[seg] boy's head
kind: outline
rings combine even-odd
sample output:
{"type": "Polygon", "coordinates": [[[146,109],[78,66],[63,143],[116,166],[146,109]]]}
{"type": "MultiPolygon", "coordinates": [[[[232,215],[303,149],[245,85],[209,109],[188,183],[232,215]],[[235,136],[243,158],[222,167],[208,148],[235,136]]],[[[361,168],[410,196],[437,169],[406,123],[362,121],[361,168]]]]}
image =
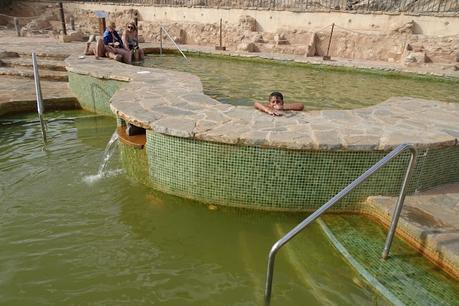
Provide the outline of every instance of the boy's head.
{"type": "Polygon", "coordinates": [[[283,96],[280,92],[272,92],[269,97],[269,101],[268,106],[274,109],[278,110],[282,110],[284,105],[283,96]]]}

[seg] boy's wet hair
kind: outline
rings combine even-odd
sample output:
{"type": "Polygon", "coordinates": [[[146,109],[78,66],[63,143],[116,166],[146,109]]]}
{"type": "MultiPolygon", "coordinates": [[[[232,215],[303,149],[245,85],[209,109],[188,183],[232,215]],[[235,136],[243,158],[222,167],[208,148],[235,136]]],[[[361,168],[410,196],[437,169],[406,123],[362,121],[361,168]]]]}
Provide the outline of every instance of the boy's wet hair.
{"type": "Polygon", "coordinates": [[[278,92],[272,92],[269,97],[270,100],[272,96],[273,98],[273,96],[279,98],[283,101],[283,97],[282,93],[278,92]]]}

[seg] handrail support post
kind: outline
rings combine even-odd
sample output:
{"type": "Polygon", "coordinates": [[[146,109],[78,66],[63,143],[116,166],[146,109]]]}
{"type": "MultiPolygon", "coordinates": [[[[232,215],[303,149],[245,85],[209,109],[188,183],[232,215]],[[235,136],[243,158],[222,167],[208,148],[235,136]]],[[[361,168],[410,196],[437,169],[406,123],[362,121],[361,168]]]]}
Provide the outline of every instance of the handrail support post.
{"type": "Polygon", "coordinates": [[[401,189],[394,211],[391,223],[386,240],[382,254],[382,258],[386,260],[389,256],[390,249],[396,230],[403,206],[407,191],[407,185],[412,175],[416,162],[416,152],[414,148],[410,148],[410,152],[411,152],[409,164],[403,181],[401,189]]]}

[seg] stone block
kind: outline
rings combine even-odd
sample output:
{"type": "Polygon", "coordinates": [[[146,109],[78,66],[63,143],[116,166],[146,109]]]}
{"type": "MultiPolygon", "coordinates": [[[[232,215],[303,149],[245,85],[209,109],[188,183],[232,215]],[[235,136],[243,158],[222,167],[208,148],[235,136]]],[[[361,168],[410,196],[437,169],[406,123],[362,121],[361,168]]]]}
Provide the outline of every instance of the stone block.
{"type": "Polygon", "coordinates": [[[239,51],[254,52],[258,52],[259,50],[255,43],[249,42],[243,42],[239,44],[238,43],[237,50],[239,51]]]}
{"type": "Polygon", "coordinates": [[[426,56],[425,52],[416,52],[412,51],[414,52],[409,52],[407,56],[405,57],[404,62],[406,65],[419,64],[423,64],[427,62],[428,60],[426,56]]]}
{"type": "Polygon", "coordinates": [[[309,42],[308,43],[307,50],[305,54],[306,57],[311,57],[316,55],[317,53],[317,46],[318,38],[317,33],[314,32],[311,37],[309,42]]]}
{"type": "Polygon", "coordinates": [[[68,34],[66,35],[60,34],[59,37],[59,41],[65,43],[76,41],[83,41],[84,39],[84,35],[82,32],[76,31],[68,31],[68,34]]]}
{"type": "Polygon", "coordinates": [[[239,18],[238,28],[239,27],[243,29],[243,30],[256,31],[257,29],[256,20],[255,18],[248,15],[241,15],[239,18]]]}

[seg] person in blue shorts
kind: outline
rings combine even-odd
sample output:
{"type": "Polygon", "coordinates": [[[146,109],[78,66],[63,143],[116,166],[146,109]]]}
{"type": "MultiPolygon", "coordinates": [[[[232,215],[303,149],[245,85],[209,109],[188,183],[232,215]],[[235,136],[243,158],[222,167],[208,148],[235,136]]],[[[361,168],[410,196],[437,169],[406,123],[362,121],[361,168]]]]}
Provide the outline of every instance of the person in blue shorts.
{"type": "Polygon", "coordinates": [[[91,48],[91,43],[93,39],[92,35],[86,45],[85,54],[90,55],[94,54],[96,57],[107,57],[118,61],[122,61],[128,64],[132,63],[131,62],[131,51],[124,49],[124,45],[121,38],[116,30],[116,26],[114,22],[111,22],[103,34],[103,38],[97,40],[95,48],[91,48]]]}

